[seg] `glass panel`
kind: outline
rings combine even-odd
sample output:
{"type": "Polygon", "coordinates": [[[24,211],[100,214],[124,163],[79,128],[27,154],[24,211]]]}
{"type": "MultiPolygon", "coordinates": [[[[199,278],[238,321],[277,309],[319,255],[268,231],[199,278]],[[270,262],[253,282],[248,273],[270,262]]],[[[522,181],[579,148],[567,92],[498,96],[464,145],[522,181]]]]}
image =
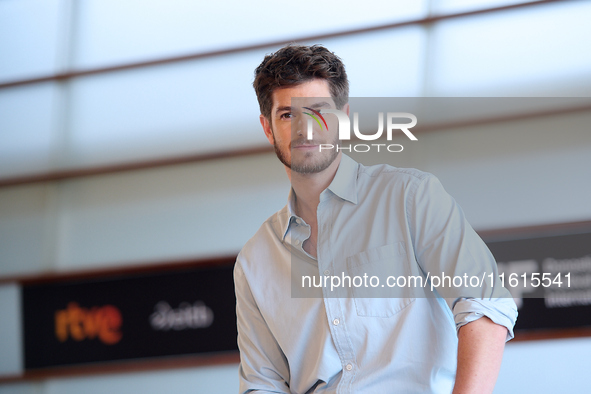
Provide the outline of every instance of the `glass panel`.
{"type": "Polygon", "coordinates": [[[60,0],[2,0],[0,6],[0,81],[7,81],[55,73],[58,39],[60,0]]]}
{"type": "Polygon", "coordinates": [[[499,7],[522,3],[527,3],[539,1],[540,0],[463,0],[433,0],[433,9],[436,14],[444,14],[465,12],[482,9],[499,7]]]}
{"type": "Polygon", "coordinates": [[[52,130],[53,119],[52,112],[56,110],[54,103],[57,92],[57,85],[50,83],[44,83],[0,90],[0,177],[6,177],[46,169],[50,164],[51,155],[54,144],[52,130]]]}
{"type": "Polygon", "coordinates": [[[591,36],[591,25],[588,21],[591,10],[591,2],[560,2],[542,6],[444,22],[434,27],[434,47],[433,60],[430,64],[433,77],[432,94],[443,96],[450,95],[551,96],[559,95],[588,96],[591,85],[591,52],[588,47],[591,36]]]}
{"type": "Polygon", "coordinates": [[[424,29],[418,25],[402,29],[388,30],[321,41],[321,43],[341,57],[345,65],[350,83],[350,97],[388,97],[393,96],[404,97],[421,95],[424,67],[423,56],[426,37],[424,29]]]}
{"type": "Polygon", "coordinates": [[[426,10],[426,0],[398,0],[395,7],[387,0],[366,0],[361,7],[356,0],[343,0],[332,6],[289,3],[275,3],[262,0],[224,2],[181,0],[88,0],[81,3],[78,38],[76,67],[86,67],[156,58],[187,53],[198,52],[300,37],[424,17],[426,10]]]}
{"type": "Polygon", "coordinates": [[[259,111],[256,97],[252,88],[253,71],[264,57],[264,51],[254,53],[241,54],[101,75],[72,80],[71,164],[86,164],[116,161],[125,161],[158,156],[238,149],[267,143],[258,118],[259,111]]]}

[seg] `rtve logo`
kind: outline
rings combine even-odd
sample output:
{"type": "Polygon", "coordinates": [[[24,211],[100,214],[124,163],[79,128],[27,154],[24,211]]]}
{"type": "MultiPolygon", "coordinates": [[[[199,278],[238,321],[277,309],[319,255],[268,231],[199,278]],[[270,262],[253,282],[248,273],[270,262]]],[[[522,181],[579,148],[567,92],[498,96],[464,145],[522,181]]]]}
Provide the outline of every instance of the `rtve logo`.
{"type": "MultiPolygon", "coordinates": [[[[320,112],[308,107],[302,107],[314,113],[302,112],[311,117],[307,122],[307,139],[313,140],[313,119],[317,122],[323,131],[321,119],[328,131],[328,125],[322,114],[333,114],[337,116],[339,127],[339,140],[343,141],[347,140],[351,140],[351,123],[349,118],[346,113],[340,110],[332,109],[322,109],[320,112]]],[[[417,138],[408,130],[417,124],[417,117],[411,113],[399,112],[388,112],[386,116],[386,140],[391,141],[395,130],[401,130],[411,141],[417,141],[417,138]],[[393,119],[409,119],[410,123],[395,123],[393,119]]],[[[319,151],[333,149],[360,152],[369,152],[374,146],[379,153],[381,147],[385,147],[390,152],[402,152],[403,146],[399,144],[361,144],[349,145],[348,147],[329,144],[320,144],[319,151]]],[[[359,139],[365,141],[373,141],[379,139],[382,135],[384,131],[384,112],[378,112],[378,130],[373,134],[362,134],[359,128],[359,114],[354,111],[353,118],[353,133],[359,139]]]]}
{"type": "Polygon", "coordinates": [[[101,342],[107,345],[113,345],[119,342],[122,338],[122,334],[120,330],[122,323],[122,316],[120,310],[116,307],[112,305],[105,305],[101,307],[83,308],[79,306],[76,302],[70,302],[66,309],[55,311],[55,335],[60,342],[64,342],[70,337],[76,341],[81,341],[85,339],[93,339],[98,337],[101,342]]]}

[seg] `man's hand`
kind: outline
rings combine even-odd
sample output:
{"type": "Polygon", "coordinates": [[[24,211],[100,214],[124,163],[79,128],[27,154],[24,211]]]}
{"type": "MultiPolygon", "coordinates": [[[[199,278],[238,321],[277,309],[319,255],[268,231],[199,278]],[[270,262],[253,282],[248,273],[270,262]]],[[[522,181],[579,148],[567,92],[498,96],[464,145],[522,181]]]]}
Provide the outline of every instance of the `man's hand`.
{"type": "Polygon", "coordinates": [[[461,327],[458,333],[458,359],[456,379],[453,394],[484,393],[492,393],[495,385],[500,368],[508,330],[503,326],[495,324],[488,317],[482,317],[461,327]]]}

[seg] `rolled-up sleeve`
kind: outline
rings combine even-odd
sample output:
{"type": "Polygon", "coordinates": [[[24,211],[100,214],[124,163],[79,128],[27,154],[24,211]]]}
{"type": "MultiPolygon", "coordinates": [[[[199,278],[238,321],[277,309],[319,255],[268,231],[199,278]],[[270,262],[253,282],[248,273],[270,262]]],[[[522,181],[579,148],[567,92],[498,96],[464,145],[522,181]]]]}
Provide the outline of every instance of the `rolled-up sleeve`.
{"type": "Polygon", "coordinates": [[[237,305],[236,306],[237,317],[238,345],[240,352],[240,362],[239,371],[240,393],[290,393],[289,388],[286,383],[289,379],[289,370],[286,359],[259,310],[239,261],[237,261],[234,271],[234,279],[237,305]]]}
{"type": "Polygon", "coordinates": [[[506,327],[508,331],[506,340],[508,341],[514,337],[513,329],[517,316],[517,309],[513,298],[498,298],[496,299],[461,299],[456,302],[453,309],[454,318],[457,330],[464,325],[476,320],[481,317],[486,316],[495,323],[506,327]]]}
{"type": "Polygon", "coordinates": [[[483,316],[490,318],[495,323],[506,327],[508,331],[507,340],[513,338],[513,329],[517,316],[517,308],[508,290],[503,287],[498,277],[497,265],[492,254],[486,245],[467,222],[463,212],[454,199],[448,194],[435,176],[427,174],[410,193],[410,201],[407,206],[407,214],[411,229],[411,235],[415,249],[415,256],[422,270],[432,276],[462,278],[461,285],[438,286],[436,292],[445,299],[453,314],[457,331],[462,326],[483,316]]]}

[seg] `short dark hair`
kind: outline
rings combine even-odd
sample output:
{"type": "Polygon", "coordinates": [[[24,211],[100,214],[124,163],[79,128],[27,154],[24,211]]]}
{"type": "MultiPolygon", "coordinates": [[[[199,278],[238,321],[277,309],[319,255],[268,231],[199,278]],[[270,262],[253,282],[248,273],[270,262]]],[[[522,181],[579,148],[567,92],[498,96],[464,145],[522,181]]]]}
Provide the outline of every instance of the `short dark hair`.
{"type": "Polygon", "coordinates": [[[340,58],[321,45],[305,46],[290,44],[265,57],[261,64],[255,69],[255,78],[253,84],[260,107],[261,114],[270,119],[273,102],[272,97],[273,91],[278,88],[293,86],[318,78],[327,80],[329,85],[330,93],[338,109],[342,108],[348,101],[349,86],[344,66],[340,58]]]}

